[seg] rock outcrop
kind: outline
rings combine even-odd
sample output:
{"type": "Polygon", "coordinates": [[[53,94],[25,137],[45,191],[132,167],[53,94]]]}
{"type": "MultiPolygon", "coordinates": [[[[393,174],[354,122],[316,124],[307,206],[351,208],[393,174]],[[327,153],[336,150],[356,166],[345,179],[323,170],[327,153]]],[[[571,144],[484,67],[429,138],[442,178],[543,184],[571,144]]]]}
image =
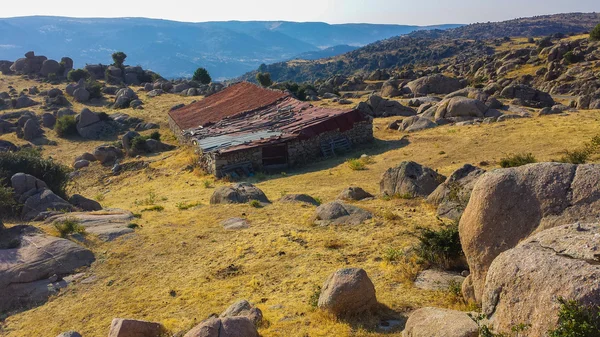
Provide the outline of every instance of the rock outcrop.
{"type": "Polygon", "coordinates": [[[449,94],[463,88],[464,86],[458,79],[446,77],[446,76],[438,74],[422,77],[418,79],[408,83],[406,86],[411,90],[414,95],[423,96],[430,94],[449,94]]]}
{"type": "Polygon", "coordinates": [[[530,237],[515,247],[500,254],[492,263],[488,272],[482,298],[483,302],[482,310],[488,317],[495,331],[500,332],[509,332],[513,326],[526,322],[532,325],[526,330],[529,336],[543,336],[557,324],[560,305],[558,298],[575,301],[583,305],[600,305],[600,264],[598,260],[600,253],[599,239],[600,233],[600,223],[590,224],[577,224],[560,226],[540,232],[530,237]]]}
{"type": "Polygon", "coordinates": [[[86,233],[97,235],[100,240],[107,241],[111,241],[121,236],[134,232],[134,229],[129,226],[134,217],[131,212],[119,209],[110,209],[105,209],[100,212],[73,212],[66,214],[60,214],[49,217],[45,221],[46,224],[51,224],[69,219],[75,221],[85,229],[86,233]]]}
{"type": "Polygon", "coordinates": [[[426,197],[436,189],[446,178],[433,170],[411,161],[406,161],[401,163],[397,166],[389,169],[384,173],[380,182],[380,194],[390,196],[414,197],[421,196],[426,197]]]}
{"type": "Polygon", "coordinates": [[[412,313],[406,323],[405,329],[402,336],[405,337],[479,337],[479,329],[476,323],[464,312],[452,310],[427,307],[416,310],[412,313]]]}
{"type": "Polygon", "coordinates": [[[489,266],[499,254],[514,247],[521,241],[537,231],[579,221],[588,222],[598,221],[600,205],[600,165],[578,165],[555,163],[541,163],[506,169],[500,169],[486,173],[475,183],[470,200],[462,216],[459,227],[461,241],[471,272],[467,282],[471,282],[476,302],[480,302],[489,266]]]}

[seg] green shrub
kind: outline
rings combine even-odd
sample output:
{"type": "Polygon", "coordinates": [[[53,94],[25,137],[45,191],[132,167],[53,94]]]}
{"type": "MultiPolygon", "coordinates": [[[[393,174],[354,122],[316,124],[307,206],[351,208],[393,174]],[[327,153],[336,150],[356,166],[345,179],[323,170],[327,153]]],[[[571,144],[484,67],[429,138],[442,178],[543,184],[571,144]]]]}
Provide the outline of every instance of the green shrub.
{"type": "Polygon", "coordinates": [[[349,159],[347,162],[348,165],[351,170],[366,170],[366,164],[359,159],[349,159]]]}
{"type": "Polygon", "coordinates": [[[584,306],[575,301],[559,298],[558,300],[561,306],[558,316],[559,316],[558,324],[556,329],[549,331],[549,337],[600,337],[600,306],[584,306]]]}
{"type": "Polygon", "coordinates": [[[161,140],[161,135],[159,131],[154,131],[150,134],[149,138],[152,139],[159,141],[161,140]]]}
{"type": "Polygon", "coordinates": [[[65,238],[72,234],[81,233],[85,233],[85,228],[79,224],[79,220],[72,218],[66,218],[65,220],[59,221],[54,222],[54,226],[58,231],[61,238],[65,238]]]}
{"type": "Polygon", "coordinates": [[[460,241],[457,222],[437,230],[433,230],[424,228],[418,228],[417,236],[419,243],[415,250],[416,254],[422,259],[427,262],[432,266],[439,267],[445,269],[452,269],[460,266],[458,262],[463,259],[464,255],[460,241]]]}
{"type": "Polygon", "coordinates": [[[120,68],[122,67],[127,56],[124,52],[119,51],[112,54],[112,58],[115,66],[120,68]]]}
{"type": "Polygon", "coordinates": [[[535,157],[530,153],[523,153],[519,154],[509,155],[506,157],[501,159],[500,164],[503,168],[517,167],[532,163],[535,163],[536,161],[535,157]]]}
{"type": "Polygon", "coordinates": [[[383,258],[386,262],[394,262],[400,260],[400,258],[405,255],[404,254],[403,250],[390,247],[384,251],[383,258]]]}
{"type": "Polygon", "coordinates": [[[54,130],[59,137],[63,138],[77,135],[78,133],[76,125],[78,125],[74,116],[67,115],[61,117],[57,119],[54,130]]]}
{"type": "Polygon", "coordinates": [[[187,210],[194,207],[201,206],[201,202],[188,203],[180,202],[181,203],[177,203],[176,206],[179,210],[187,210]]]}
{"type": "Polygon", "coordinates": [[[266,73],[260,72],[256,74],[256,79],[260,85],[264,87],[268,87],[272,85],[273,83],[270,73],[266,73]]]}
{"type": "Polygon", "coordinates": [[[261,201],[255,200],[251,200],[249,203],[250,206],[256,208],[261,208],[262,206],[263,205],[259,202],[261,201]]]}
{"type": "Polygon", "coordinates": [[[203,183],[204,188],[208,188],[207,189],[212,187],[212,184],[213,182],[209,180],[204,180],[203,183]]]}
{"type": "Polygon", "coordinates": [[[155,205],[155,206],[150,207],[142,210],[142,212],[155,211],[160,212],[164,210],[164,207],[159,205],[155,205]]]}
{"type": "Polygon", "coordinates": [[[48,188],[61,197],[66,197],[65,190],[69,178],[70,168],[55,162],[51,159],[42,159],[40,151],[31,149],[23,149],[16,152],[10,152],[0,153],[0,182],[8,183],[13,175],[17,173],[23,173],[31,175],[43,181],[47,184],[48,188]]]}
{"type": "Polygon", "coordinates": [[[196,69],[196,70],[193,75],[192,80],[197,81],[203,84],[208,84],[212,81],[211,77],[206,69],[201,67],[201,68],[196,69]]]}
{"type": "Polygon", "coordinates": [[[590,39],[594,41],[599,41],[600,39],[600,24],[597,24],[594,29],[590,32],[590,39]]]}
{"type": "Polygon", "coordinates": [[[131,141],[131,148],[135,150],[137,152],[148,152],[148,147],[147,149],[146,140],[149,138],[145,136],[135,136],[131,141]]]}
{"type": "Polygon", "coordinates": [[[317,285],[314,285],[313,291],[308,301],[310,306],[315,309],[319,306],[318,305],[319,298],[321,294],[321,287],[317,285]]]}
{"type": "Polygon", "coordinates": [[[90,96],[90,98],[102,98],[102,84],[96,81],[92,80],[87,80],[85,84],[85,89],[89,92],[90,96]]]}
{"type": "Polygon", "coordinates": [[[566,163],[577,164],[585,164],[588,159],[590,155],[590,152],[589,152],[584,149],[585,150],[566,151],[564,156],[561,158],[560,162],[566,163]]]}
{"type": "Polygon", "coordinates": [[[83,69],[73,69],[68,72],[67,77],[68,80],[73,82],[77,82],[81,79],[87,80],[90,76],[89,72],[87,70],[83,69]]]}
{"type": "Polygon", "coordinates": [[[4,179],[0,179],[0,220],[3,216],[16,214],[18,209],[18,205],[14,197],[14,192],[12,188],[8,186],[5,186],[5,182],[4,179]]]}

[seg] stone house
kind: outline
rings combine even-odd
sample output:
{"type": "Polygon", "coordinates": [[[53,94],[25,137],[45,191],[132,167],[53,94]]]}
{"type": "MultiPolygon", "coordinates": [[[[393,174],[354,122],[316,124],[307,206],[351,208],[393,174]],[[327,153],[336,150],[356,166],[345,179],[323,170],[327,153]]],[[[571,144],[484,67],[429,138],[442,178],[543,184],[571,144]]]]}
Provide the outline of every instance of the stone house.
{"type": "Polygon", "coordinates": [[[206,171],[219,177],[227,175],[250,175],[257,170],[279,172],[291,167],[298,167],[317,160],[347,151],[354,146],[373,141],[372,119],[356,109],[340,110],[313,106],[309,103],[301,101],[282,91],[267,89],[245,82],[241,82],[233,85],[220,92],[195,103],[169,113],[169,123],[172,130],[181,142],[191,144],[197,148],[201,165],[206,171]]]}

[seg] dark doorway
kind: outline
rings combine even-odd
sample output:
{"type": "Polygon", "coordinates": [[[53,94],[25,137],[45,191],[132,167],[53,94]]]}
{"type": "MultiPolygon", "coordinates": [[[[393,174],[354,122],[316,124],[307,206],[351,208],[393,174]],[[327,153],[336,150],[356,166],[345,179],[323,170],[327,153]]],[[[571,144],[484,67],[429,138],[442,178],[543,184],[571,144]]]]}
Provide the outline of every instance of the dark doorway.
{"type": "Polygon", "coordinates": [[[270,146],[262,148],[262,161],[263,167],[267,170],[286,168],[288,167],[288,153],[287,144],[282,144],[280,145],[270,146]]]}

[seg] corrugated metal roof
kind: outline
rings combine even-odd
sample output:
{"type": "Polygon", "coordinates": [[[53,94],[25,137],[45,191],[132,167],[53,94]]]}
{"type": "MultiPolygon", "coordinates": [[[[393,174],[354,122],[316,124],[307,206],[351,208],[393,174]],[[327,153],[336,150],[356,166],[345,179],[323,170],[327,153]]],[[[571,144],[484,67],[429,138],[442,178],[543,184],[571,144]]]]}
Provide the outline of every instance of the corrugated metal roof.
{"type": "Polygon", "coordinates": [[[258,141],[279,138],[282,134],[282,132],[276,131],[263,130],[257,132],[228,134],[212,137],[202,138],[204,139],[195,140],[195,143],[201,148],[203,152],[212,152],[227,148],[249,144],[253,142],[258,141]]]}
{"type": "Polygon", "coordinates": [[[179,109],[169,112],[169,115],[181,130],[200,127],[215,123],[225,118],[262,108],[266,106],[274,104],[278,101],[289,96],[284,91],[276,90],[266,89],[247,82],[241,82],[236,84],[232,85],[217,93],[207,97],[202,100],[179,109]]]}

